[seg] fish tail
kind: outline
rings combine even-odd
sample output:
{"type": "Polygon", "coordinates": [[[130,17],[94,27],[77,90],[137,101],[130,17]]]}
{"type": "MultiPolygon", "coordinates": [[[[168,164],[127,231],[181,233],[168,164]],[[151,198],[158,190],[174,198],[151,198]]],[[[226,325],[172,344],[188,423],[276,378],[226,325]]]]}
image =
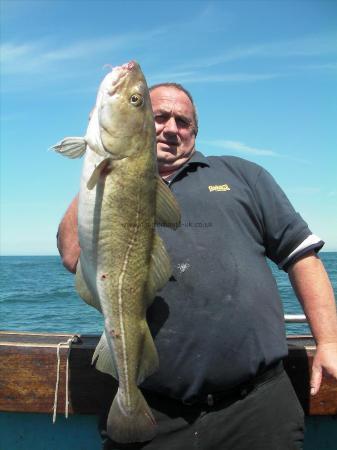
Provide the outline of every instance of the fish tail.
{"type": "Polygon", "coordinates": [[[128,412],[123,406],[123,401],[120,389],[119,388],[110,409],[107,421],[107,432],[110,438],[115,441],[120,443],[143,442],[153,439],[156,433],[156,422],[150,409],[141,391],[137,388],[135,393],[136,397],[135,402],[136,406],[132,411],[128,412]]]}

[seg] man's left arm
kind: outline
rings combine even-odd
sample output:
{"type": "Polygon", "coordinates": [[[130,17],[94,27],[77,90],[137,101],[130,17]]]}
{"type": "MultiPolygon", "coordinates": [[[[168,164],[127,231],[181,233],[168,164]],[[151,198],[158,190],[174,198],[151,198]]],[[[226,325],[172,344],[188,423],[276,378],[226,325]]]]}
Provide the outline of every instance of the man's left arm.
{"type": "Polygon", "coordinates": [[[288,272],[289,278],[297,296],[301,303],[307,318],[315,340],[317,348],[313,363],[311,379],[311,394],[315,395],[319,390],[321,383],[323,370],[337,379],[337,319],[336,306],[333,290],[329,278],[321,261],[317,256],[315,252],[310,252],[296,261],[289,267],[288,272]]]}

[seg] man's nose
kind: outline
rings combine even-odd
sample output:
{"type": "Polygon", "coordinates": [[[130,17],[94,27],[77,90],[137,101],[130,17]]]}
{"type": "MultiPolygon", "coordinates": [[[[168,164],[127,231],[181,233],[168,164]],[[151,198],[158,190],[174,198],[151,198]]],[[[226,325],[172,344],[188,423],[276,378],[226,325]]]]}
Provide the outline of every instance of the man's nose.
{"type": "Polygon", "coordinates": [[[165,124],[164,131],[175,134],[179,133],[178,132],[178,128],[174,117],[170,117],[166,122],[165,124]]]}

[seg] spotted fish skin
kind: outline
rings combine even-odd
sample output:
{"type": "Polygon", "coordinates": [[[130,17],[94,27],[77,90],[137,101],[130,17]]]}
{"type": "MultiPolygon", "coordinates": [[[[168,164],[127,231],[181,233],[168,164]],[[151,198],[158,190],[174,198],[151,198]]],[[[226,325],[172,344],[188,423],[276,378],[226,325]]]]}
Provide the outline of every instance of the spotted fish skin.
{"type": "Polygon", "coordinates": [[[108,415],[107,432],[111,439],[123,443],[151,440],[156,432],[156,423],[151,411],[138,387],[141,382],[158,368],[158,356],[146,320],[146,310],[153,300],[157,291],[165,285],[171,274],[170,262],[163,243],[155,231],[155,223],[177,226],[180,220],[179,208],[171,192],[160,179],[157,172],[155,128],[149,93],[144,76],[138,64],[132,61],[112,70],[102,81],[85,138],[66,138],[54,147],[56,151],[72,158],[85,154],[79,197],[78,227],[81,253],[76,275],[76,285],[79,295],[88,303],[103,313],[105,330],[92,358],[97,369],[114,376],[119,381],[119,388],[108,415]]]}

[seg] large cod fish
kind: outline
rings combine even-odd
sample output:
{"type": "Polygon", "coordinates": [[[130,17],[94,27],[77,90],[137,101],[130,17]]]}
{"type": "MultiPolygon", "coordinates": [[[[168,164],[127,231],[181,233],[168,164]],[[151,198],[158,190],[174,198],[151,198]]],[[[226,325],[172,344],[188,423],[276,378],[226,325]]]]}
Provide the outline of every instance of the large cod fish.
{"type": "Polygon", "coordinates": [[[97,369],[110,374],[119,381],[119,387],[110,409],[107,421],[107,431],[110,438],[118,442],[134,442],[151,440],[156,432],[156,423],[151,411],[138,386],[141,382],[158,368],[158,355],[146,319],[146,310],[153,300],[157,291],[166,284],[171,274],[170,260],[162,241],[155,231],[155,223],[177,226],[180,220],[179,208],[171,192],[159,177],[157,170],[155,129],[149,93],[145,79],[138,64],[133,61],[114,68],[104,78],[99,89],[95,106],[84,138],[71,137],[64,139],[52,148],[71,159],[85,155],[79,198],[78,227],[81,252],[76,275],[76,287],[79,294],[85,301],[103,313],[105,330],[93,356],[97,369]]]}

